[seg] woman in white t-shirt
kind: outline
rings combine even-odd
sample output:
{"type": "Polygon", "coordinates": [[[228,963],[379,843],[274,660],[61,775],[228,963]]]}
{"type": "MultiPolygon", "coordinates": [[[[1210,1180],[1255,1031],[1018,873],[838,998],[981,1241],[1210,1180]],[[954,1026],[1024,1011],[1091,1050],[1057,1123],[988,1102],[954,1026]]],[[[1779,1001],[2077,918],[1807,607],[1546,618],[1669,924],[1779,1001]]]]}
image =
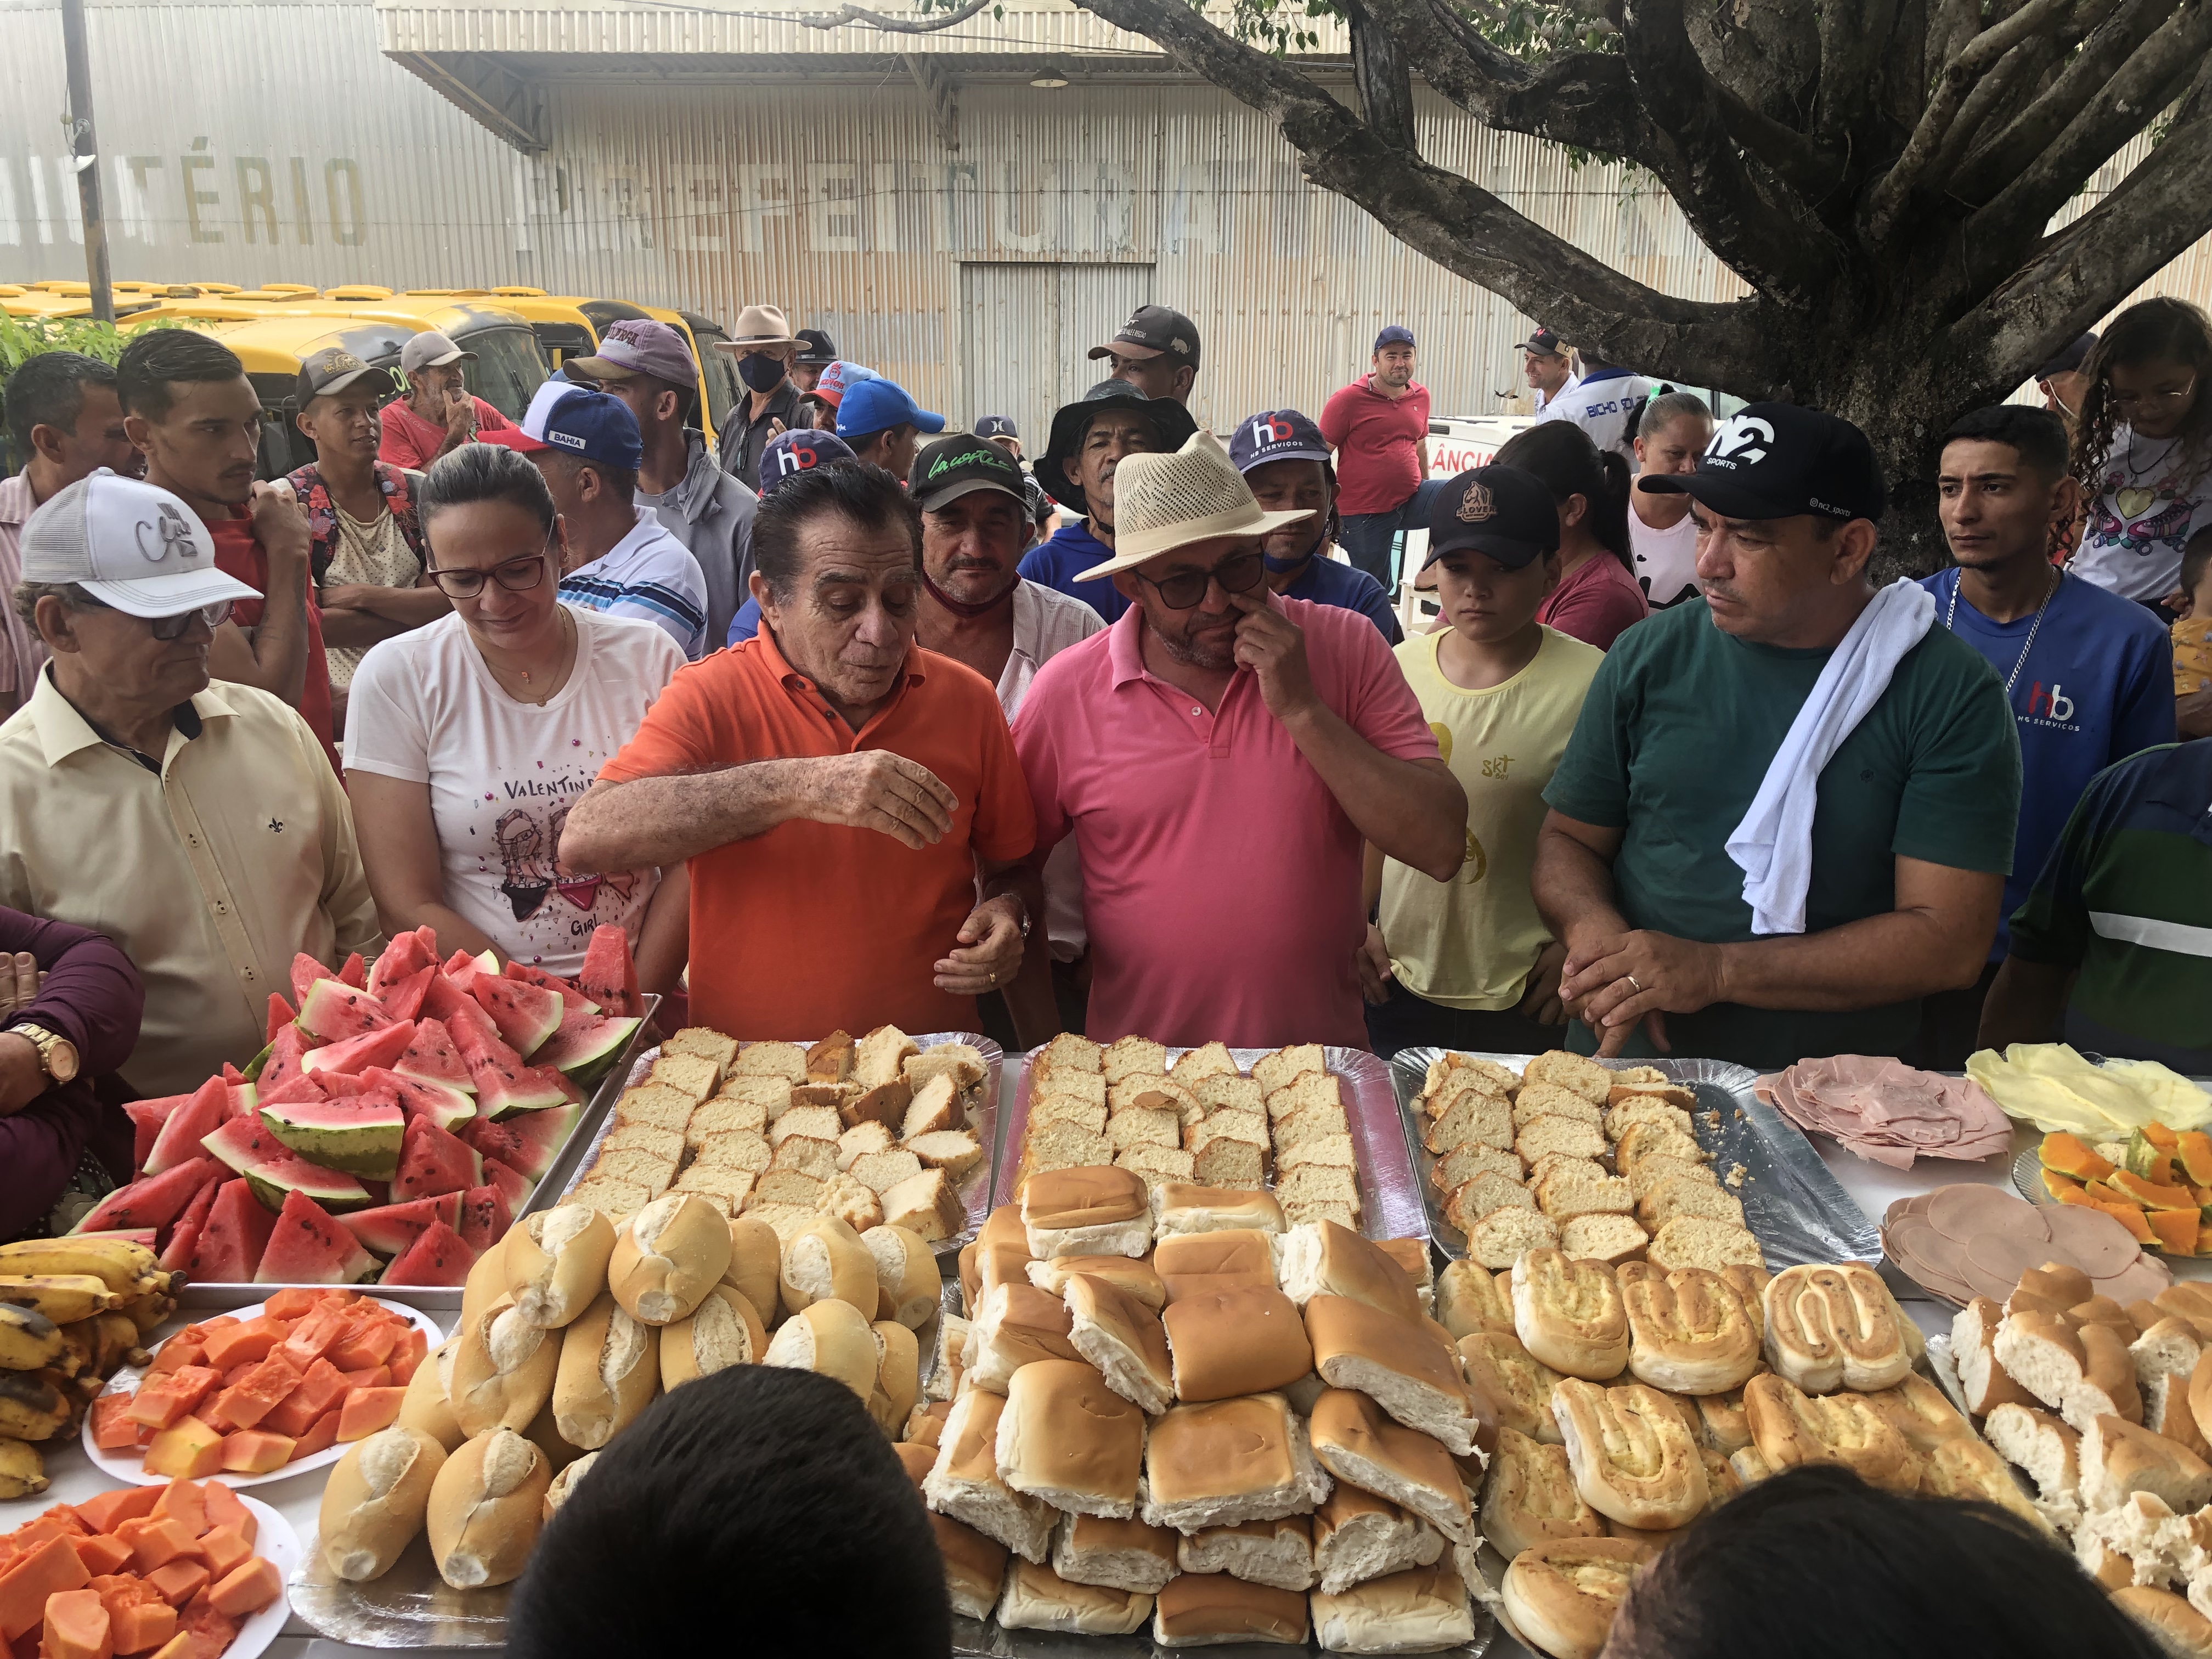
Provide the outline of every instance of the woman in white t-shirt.
{"type": "Polygon", "coordinates": [[[429,923],[444,949],[485,950],[563,976],[575,973],[595,928],[617,924],[629,936],[643,990],[672,989],[688,954],[688,884],[684,869],[582,872],[561,865],[557,848],[568,810],[623,744],[685,660],[681,648],[657,625],[568,606],[557,599],[562,535],[552,499],[535,464],[510,449],[471,444],[433,466],[416,496],[432,577],[453,604],[451,616],[370,648],[354,674],[346,730],[347,781],[368,880],[387,934],[429,923]]]}
{"type": "Polygon", "coordinates": [[[1710,409],[1702,398],[1688,392],[1667,392],[1650,398],[1644,406],[1633,442],[1638,469],[1638,484],[1631,490],[1628,526],[1636,577],[1655,611],[1701,594],[1696,578],[1697,528],[1687,494],[1644,492],[1641,478],[1692,472],[1715,428],[1710,409]]]}
{"type": "Polygon", "coordinates": [[[2096,586],[2155,607],[2178,589],[2182,550],[2192,534],[2212,523],[2212,321],[2200,307],[2178,298],[2162,297],[2140,302],[2118,314],[2082,365],[2087,387],[2083,398],[2075,469],[2087,507],[2081,547],[2066,568],[2096,586]]]}

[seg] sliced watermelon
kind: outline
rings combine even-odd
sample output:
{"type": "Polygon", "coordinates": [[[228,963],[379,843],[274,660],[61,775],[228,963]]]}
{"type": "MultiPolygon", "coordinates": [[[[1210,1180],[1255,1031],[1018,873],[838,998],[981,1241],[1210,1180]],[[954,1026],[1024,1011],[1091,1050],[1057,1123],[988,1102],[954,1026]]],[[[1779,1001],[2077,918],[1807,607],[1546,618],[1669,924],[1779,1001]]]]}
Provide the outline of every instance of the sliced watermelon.
{"type": "Polygon", "coordinates": [[[535,1065],[552,1066],[566,1074],[586,1073],[612,1059],[641,1022],[635,1017],[605,1018],[591,1012],[587,1004],[569,1006],[557,1030],[530,1057],[535,1065]]]}
{"type": "Polygon", "coordinates": [[[225,1079],[229,1115],[233,1117],[254,1115],[258,1107],[258,1085],[253,1082],[225,1079]]]}
{"type": "Polygon", "coordinates": [[[132,1122],[134,1132],[133,1169],[143,1170],[168,1115],[193,1098],[192,1095],[176,1096],[125,1102],[123,1109],[132,1122]]]}
{"type": "Polygon", "coordinates": [[[513,1213],[499,1187],[488,1183],[469,1188],[460,1197],[459,1235],[479,1254],[503,1236],[511,1222],[513,1213]]]}
{"type": "Polygon", "coordinates": [[[200,1189],[172,1228],[168,1242],[160,1254],[157,1265],[163,1269],[189,1274],[203,1227],[222,1184],[220,1181],[210,1180],[200,1189]]]}
{"type": "Polygon", "coordinates": [[[371,1030],[360,1036],[331,1042],[306,1054],[303,1060],[304,1068],[312,1074],[329,1071],[355,1077],[372,1066],[392,1067],[414,1037],[415,1023],[408,1020],[371,1030]]]}
{"type": "Polygon", "coordinates": [[[406,1119],[392,1091],[371,1088],[356,1097],[319,1102],[286,1103],[264,1109],[260,1120],[289,1150],[323,1167],[386,1182],[395,1174],[406,1119]]]}
{"type": "Polygon", "coordinates": [[[505,1204],[511,1224],[512,1218],[520,1214],[535,1184],[532,1179],[498,1158],[487,1156],[483,1160],[485,1184],[497,1189],[505,1204]]]}
{"type": "Polygon", "coordinates": [[[558,994],[543,988],[489,974],[480,974],[468,985],[469,993],[491,1017],[502,1041],[526,1060],[559,1027],[566,1008],[558,994]]]}
{"type": "Polygon", "coordinates": [[[451,1036],[465,1026],[477,1028],[489,1036],[496,1036],[497,1030],[483,1010],[459,985],[442,972],[434,981],[423,1000],[422,1015],[438,1020],[451,1036]]]}
{"type": "Polygon", "coordinates": [[[528,1066],[503,1041],[462,1022],[453,1032],[454,1042],[475,1083],[479,1113],[496,1118],[515,1112],[561,1105],[570,1097],[564,1079],[556,1070],[528,1066]]]}
{"type": "MultiPolygon", "coordinates": [[[[413,1038],[389,1069],[398,1075],[472,1096],[476,1084],[453,1043],[447,1027],[440,1018],[427,1014],[416,1020],[413,1038]]],[[[448,984],[441,979],[435,984],[448,984]]],[[[455,993],[456,1003],[462,1000],[455,993]]]]}
{"type": "Polygon", "coordinates": [[[155,1249],[158,1243],[158,1231],[152,1229],[119,1229],[79,1235],[83,1237],[112,1239],[135,1244],[149,1250],[155,1249]]]}
{"type": "Polygon", "coordinates": [[[362,1208],[371,1205],[371,1194],[361,1182],[350,1175],[317,1165],[281,1147],[246,1170],[245,1176],[258,1199],[270,1210],[279,1209],[288,1194],[296,1192],[331,1210],[362,1208]]]}
{"type": "Polygon", "coordinates": [[[461,1194],[449,1194],[351,1212],[337,1218],[369,1250],[386,1257],[399,1256],[428,1225],[438,1221],[450,1227],[457,1225],[460,1215],[461,1194]]]}
{"type": "Polygon", "coordinates": [[[311,1080],[319,1084],[329,1099],[351,1099],[367,1091],[371,1086],[364,1078],[331,1070],[319,1070],[312,1074],[311,1080]]]}
{"type": "Polygon", "coordinates": [[[293,1003],[296,1006],[302,1004],[310,988],[317,980],[337,977],[316,958],[303,953],[296,953],[291,970],[290,985],[293,1003]]]}
{"type": "Polygon", "coordinates": [[[232,1119],[203,1139],[204,1150],[236,1175],[243,1176],[253,1166],[287,1150],[274,1133],[257,1117],[232,1119]]]}
{"type": "Polygon", "coordinates": [[[580,991],[608,1017],[643,1016],[644,1009],[632,952],[624,929],[610,923],[595,928],[576,979],[580,991]]]}
{"type": "Polygon", "coordinates": [[[441,964],[442,972],[458,988],[465,992],[476,976],[485,970],[482,957],[458,949],[441,964]]]}
{"type": "Polygon", "coordinates": [[[392,1260],[384,1271],[380,1283],[396,1285],[453,1286],[463,1285],[478,1254],[444,1221],[434,1221],[419,1234],[403,1254],[392,1260]]]}
{"type": "Polygon", "coordinates": [[[301,1006],[299,1023],[305,1030],[329,1042],[358,1037],[395,1023],[380,1002],[364,991],[349,988],[337,980],[322,980],[311,986],[301,1006]]]}
{"type": "Polygon", "coordinates": [[[390,987],[404,981],[423,969],[437,966],[434,931],[426,927],[397,934],[371,967],[365,988],[381,999],[390,987]]]}
{"type": "Polygon", "coordinates": [[[365,988],[367,964],[362,954],[356,951],[349,954],[339,970],[337,976],[341,982],[356,988],[365,988]]]}
{"type": "Polygon", "coordinates": [[[327,1211],[302,1192],[295,1189],[288,1192],[254,1275],[255,1282],[264,1284],[353,1284],[374,1274],[378,1264],[359,1241],[327,1211]]]}
{"type": "Polygon", "coordinates": [[[395,1021],[411,1020],[417,1016],[430,984],[438,975],[435,967],[426,967],[410,977],[389,987],[379,1000],[388,1017],[395,1021]]]}
{"type": "Polygon", "coordinates": [[[75,1234],[167,1227],[183,1213],[203,1186],[224,1176],[223,1167],[212,1158],[203,1156],[181,1163],[155,1176],[146,1176],[105,1196],[70,1231],[75,1234]]]}
{"type": "Polygon", "coordinates": [[[598,1013],[597,1008],[568,981],[529,964],[511,960],[503,967],[502,975],[506,978],[540,986],[560,995],[567,1007],[572,1010],[581,1008],[598,1013]]]}
{"type": "Polygon", "coordinates": [[[301,1072],[295,1074],[272,1087],[257,1084],[257,1108],[300,1100],[319,1100],[330,1097],[326,1084],[337,1074],[332,1073],[319,1079],[301,1072]]]}
{"type": "Polygon", "coordinates": [[[534,1182],[544,1176],[573,1132],[581,1115],[581,1103],[569,1103],[558,1107],[511,1115],[496,1125],[509,1137],[509,1145],[495,1152],[485,1150],[486,1158],[495,1158],[534,1182]]]}
{"type": "Polygon", "coordinates": [[[222,1182],[200,1231],[190,1277],[198,1283],[252,1283],[275,1223],[275,1217],[254,1196],[247,1181],[239,1177],[222,1182]]]}
{"type": "Polygon", "coordinates": [[[227,1087],[218,1075],[203,1085],[185,1105],[167,1115],[143,1171],[153,1176],[204,1155],[200,1140],[232,1116],[227,1087]]]}
{"type": "Polygon", "coordinates": [[[472,1146],[418,1116],[406,1123],[398,1170],[391,1184],[391,1195],[394,1202],[404,1203],[417,1199],[460,1193],[483,1184],[481,1157],[472,1146]]]}
{"type": "Polygon", "coordinates": [[[389,1091],[409,1116],[422,1115],[441,1128],[455,1133],[477,1115],[473,1097],[453,1088],[378,1067],[368,1070],[358,1081],[369,1087],[389,1091]]]}
{"type": "Polygon", "coordinates": [[[275,1036],[256,1073],[257,1085],[266,1093],[304,1073],[304,1055],[324,1045],[295,1024],[287,1026],[275,1036]]]}
{"type": "Polygon", "coordinates": [[[281,994],[270,993],[268,1000],[264,1042],[273,1042],[281,1030],[296,1020],[297,1010],[281,994]]]}

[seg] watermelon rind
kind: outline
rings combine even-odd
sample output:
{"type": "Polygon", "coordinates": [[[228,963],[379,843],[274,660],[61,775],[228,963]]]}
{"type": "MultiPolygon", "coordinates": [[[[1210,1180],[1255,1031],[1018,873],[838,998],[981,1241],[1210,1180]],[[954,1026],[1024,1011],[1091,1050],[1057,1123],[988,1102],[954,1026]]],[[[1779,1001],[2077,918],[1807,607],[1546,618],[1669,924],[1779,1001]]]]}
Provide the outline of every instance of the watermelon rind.
{"type": "Polygon", "coordinates": [[[376,999],[363,990],[349,988],[338,980],[321,979],[312,984],[299,1007],[298,1024],[307,1032],[331,1042],[357,1037],[394,1023],[376,999]]]}
{"type": "Polygon", "coordinates": [[[287,1149],[322,1167],[388,1182],[396,1171],[406,1119],[395,1097],[379,1098],[373,1096],[345,1100],[287,1103],[266,1108],[260,1114],[261,1121],[287,1149]]]}
{"type": "Polygon", "coordinates": [[[271,1210],[280,1210],[289,1194],[296,1192],[330,1210],[362,1208],[370,1205],[370,1193],[352,1175],[314,1164],[287,1150],[280,1150],[243,1172],[257,1199],[271,1210]]]}
{"type": "Polygon", "coordinates": [[[453,1133],[477,1115],[473,1097],[451,1086],[380,1068],[372,1068],[362,1075],[363,1081],[392,1092],[407,1116],[423,1116],[440,1127],[453,1133]]]}
{"type": "Polygon", "coordinates": [[[264,1284],[352,1284],[364,1279],[377,1271],[377,1261],[323,1206],[295,1188],[287,1193],[254,1275],[255,1282],[264,1284]]]}
{"type": "Polygon", "coordinates": [[[609,1063],[642,1022],[635,1017],[602,1017],[578,1006],[568,1010],[557,1030],[531,1058],[533,1064],[552,1067],[571,1076],[585,1075],[609,1063]]]}
{"type": "Polygon", "coordinates": [[[233,1174],[243,1176],[252,1166],[289,1149],[258,1117],[232,1119],[203,1139],[204,1152],[227,1166],[233,1174]]]}

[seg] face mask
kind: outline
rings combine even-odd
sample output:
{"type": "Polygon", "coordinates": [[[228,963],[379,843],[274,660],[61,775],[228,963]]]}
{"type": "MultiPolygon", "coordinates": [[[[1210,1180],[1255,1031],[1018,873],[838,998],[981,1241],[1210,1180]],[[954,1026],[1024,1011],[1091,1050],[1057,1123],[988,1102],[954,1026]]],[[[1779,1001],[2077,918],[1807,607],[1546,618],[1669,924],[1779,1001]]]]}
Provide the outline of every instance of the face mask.
{"type": "Polygon", "coordinates": [[[765,393],[775,388],[787,376],[787,366],[781,359],[757,353],[750,353],[740,356],[738,365],[739,375],[749,388],[757,392],[765,393]]]}

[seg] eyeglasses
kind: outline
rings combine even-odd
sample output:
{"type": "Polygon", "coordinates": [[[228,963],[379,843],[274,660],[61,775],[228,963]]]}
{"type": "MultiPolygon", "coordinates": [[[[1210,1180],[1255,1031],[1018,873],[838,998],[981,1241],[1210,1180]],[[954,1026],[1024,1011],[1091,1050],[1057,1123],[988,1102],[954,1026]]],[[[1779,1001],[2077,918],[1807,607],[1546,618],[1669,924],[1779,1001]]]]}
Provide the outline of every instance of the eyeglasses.
{"type": "MultiPolygon", "coordinates": [[[[154,640],[172,643],[186,634],[195,620],[204,620],[211,632],[228,620],[233,611],[233,601],[226,599],[173,615],[149,618],[138,618],[145,622],[154,640]]],[[[87,593],[82,593],[71,602],[80,608],[116,609],[87,593]]]]}
{"type": "Polygon", "coordinates": [[[2188,385],[2179,390],[2148,393],[2112,393],[2111,401],[2114,406],[2124,411],[2138,408],[2153,409],[2170,408],[2187,402],[2194,397],[2196,380],[2193,375],[2188,385]]]}
{"type": "Polygon", "coordinates": [[[471,599],[482,594],[488,576],[501,588],[512,592],[526,592],[535,588],[542,583],[547,565],[547,549],[539,553],[505,562],[487,571],[483,569],[429,570],[438,588],[450,599],[471,599]]]}
{"type": "Polygon", "coordinates": [[[1241,594],[1250,591],[1265,580],[1264,559],[1261,551],[1253,550],[1231,556],[1208,571],[1180,573],[1158,581],[1138,571],[1139,579],[1158,590],[1163,603],[1174,611],[1188,611],[1201,604],[1211,584],[1218,582],[1227,594],[1241,594]]]}

